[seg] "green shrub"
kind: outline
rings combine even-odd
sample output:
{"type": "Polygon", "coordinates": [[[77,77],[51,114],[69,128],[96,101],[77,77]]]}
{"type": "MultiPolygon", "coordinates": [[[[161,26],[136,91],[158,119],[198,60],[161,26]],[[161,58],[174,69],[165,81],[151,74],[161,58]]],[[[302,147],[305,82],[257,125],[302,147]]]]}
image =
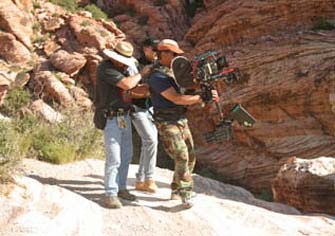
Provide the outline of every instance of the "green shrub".
{"type": "Polygon", "coordinates": [[[25,90],[20,88],[15,88],[17,89],[10,90],[8,93],[4,102],[4,104],[1,110],[7,115],[10,116],[16,116],[21,109],[29,104],[31,99],[31,96],[29,92],[25,90]]]}
{"type": "Polygon", "coordinates": [[[19,146],[20,139],[18,133],[14,130],[9,122],[4,122],[0,121],[0,183],[3,183],[11,180],[11,177],[15,171],[18,163],[20,159],[20,154],[21,154],[19,146]]]}
{"type": "Polygon", "coordinates": [[[204,6],[203,1],[201,0],[195,0],[193,1],[185,7],[187,15],[190,17],[194,17],[198,8],[203,8],[204,6]]]}
{"type": "Polygon", "coordinates": [[[91,4],[84,7],[85,10],[90,12],[92,14],[93,18],[98,19],[106,19],[104,20],[108,19],[108,18],[107,14],[94,4],[91,4]]]}
{"type": "Polygon", "coordinates": [[[133,17],[137,14],[136,13],[135,9],[131,6],[127,6],[125,10],[128,15],[132,17],[133,17]]]}
{"type": "Polygon", "coordinates": [[[154,6],[162,6],[167,4],[167,1],[165,0],[154,0],[153,3],[154,6]]]}
{"type": "Polygon", "coordinates": [[[147,25],[148,19],[149,21],[149,16],[147,15],[143,15],[139,17],[138,22],[139,25],[147,25]]]}
{"type": "Polygon", "coordinates": [[[41,31],[41,24],[39,22],[35,22],[32,27],[33,31],[35,34],[41,31]]]}
{"type": "Polygon", "coordinates": [[[83,20],[85,21],[82,21],[80,25],[83,27],[86,27],[91,25],[91,22],[87,20],[83,20]]]}
{"type": "Polygon", "coordinates": [[[33,3],[33,9],[37,9],[41,8],[41,6],[39,2],[35,1],[33,3]]]}
{"type": "Polygon", "coordinates": [[[273,202],[273,194],[271,190],[262,190],[260,193],[254,194],[256,196],[254,197],[265,201],[272,202],[273,202]]]}
{"type": "Polygon", "coordinates": [[[32,146],[35,151],[37,156],[39,159],[58,164],[65,163],[86,158],[103,158],[104,156],[102,133],[95,129],[92,122],[86,122],[92,120],[92,113],[81,114],[77,111],[66,111],[64,115],[67,117],[64,121],[58,124],[48,124],[46,123],[38,125],[32,133],[32,146]]]}
{"type": "Polygon", "coordinates": [[[76,0],[49,0],[51,3],[61,6],[65,9],[71,12],[76,12],[79,8],[78,4],[76,0]]]}
{"type": "Polygon", "coordinates": [[[36,35],[33,40],[34,43],[40,44],[45,42],[49,39],[50,35],[49,33],[45,33],[47,34],[40,35],[36,35]]]}
{"type": "Polygon", "coordinates": [[[108,31],[104,30],[98,30],[99,34],[103,37],[108,37],[109,36],[108,31]]]}
{"type": "Polygon", "coordinates": [[[328,21],[326,18],[320,17],[316,18],[315,18],[313,22],[312,30],[314,31],[325,30],[331,30],[335,29],[335,23],[328,21]]]}

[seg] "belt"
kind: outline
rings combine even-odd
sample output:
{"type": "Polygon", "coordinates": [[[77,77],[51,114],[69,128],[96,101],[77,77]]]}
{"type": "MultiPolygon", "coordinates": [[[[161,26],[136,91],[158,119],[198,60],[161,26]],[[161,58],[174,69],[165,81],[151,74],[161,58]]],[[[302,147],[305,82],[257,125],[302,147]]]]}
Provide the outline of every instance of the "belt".
{"type": "Polygon", "coordinates": [[[121,108],[120,109],[107,111],[107,117],[110,119],[116,116],[122,116],[129,115],[131,111],[130,109],[126,110],[121,108]]]}

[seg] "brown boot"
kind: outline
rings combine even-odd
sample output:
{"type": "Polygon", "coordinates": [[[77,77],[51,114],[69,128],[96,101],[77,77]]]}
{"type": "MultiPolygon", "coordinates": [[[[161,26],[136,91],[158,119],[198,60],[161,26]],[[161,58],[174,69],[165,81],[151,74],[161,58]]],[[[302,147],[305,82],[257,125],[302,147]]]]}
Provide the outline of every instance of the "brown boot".
{"type": "Polygon", "coordinates": [[[105,207],[110,208],[117,209],[115,208],[120,208],[122,207],[122,203],[120,201],[118,197],[114,196],[106,196],[104,200],[104,203],[105,207]]]}
{"type": "Polygon", "coordinates": [[[144,182],[136,182],[135,185],[135,190],[141,191],[145,191],[145,189],[144,182]]]}
{"type": "MultiPolygon", "coordinates": [[[[171,198],[169,199],[174,200],[180,200],[182,199],[180,195],[179,195],[177,191],[172,191],[171,194],[171,198]]],[[[194,198],[198,195],[196,193],[192,191],[190,197],[190,198],[194,198]]]]}
{"type": "Polygon", "coordinates": [[[145,180],[144,184],[145,190],[143,190],[149,192],[153,193],[157,192],[158,188],[154,180],[152,179],[147,179],[148,180],[145,180]]]}
{"type": "Polygon", "coordinates": [[[171,194],[171,198],[169,199],[174,200],[181,200],[182,199],[178,192],[179,191],[172,191],[171,194]]]}
{"type": "Polygon", "coordinates": [[[130,193],[129,192],[129,191],[125,189],[126,190],[120,190],[118,193],[118,197],[123,199],[131,201],[135,201],[136,200],[136,196],[130,193]]]}

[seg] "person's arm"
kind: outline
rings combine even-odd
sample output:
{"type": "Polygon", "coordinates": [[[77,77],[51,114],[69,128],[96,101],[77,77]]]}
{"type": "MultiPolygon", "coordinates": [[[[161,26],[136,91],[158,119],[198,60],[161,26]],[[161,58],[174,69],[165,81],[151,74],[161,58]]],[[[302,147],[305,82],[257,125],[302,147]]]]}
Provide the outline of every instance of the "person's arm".
{"type": "Polygon", "coordinates": [[[150,96],[150,93],[148,84],[140,84],[138,85],[134,88],[130,90],[129,90],[131,98],[135,99],[139,99],[146,98],[150,96]]]}
{"type": "Polygon", "coordinates": [[[124,90],[128,90],[134,88],[139,82],[139,81],[149,73],[150,73],[151,69],[151,67],[144,67],[141,71],[141,72],[131,76],[125,77],[116,84],[116,85],[124,90]]]}
{"type": "Polygon", "coordinates": [[[176,91],[174,87],[170,87],[162,92],[161,93],[162,96],[169,100],[177,105],[186,105],[201,104],[203,101],[200,95],[184,95],[180,94],[176,91]]]}
{"type": "Polygon", "coordinates": [[[136,74],[131,76],[125,77],[122,79],[117,83],[116,82],[116,86],[124,90],[128,90],[134,88],[142,78],[141,74],[136,74]]]}

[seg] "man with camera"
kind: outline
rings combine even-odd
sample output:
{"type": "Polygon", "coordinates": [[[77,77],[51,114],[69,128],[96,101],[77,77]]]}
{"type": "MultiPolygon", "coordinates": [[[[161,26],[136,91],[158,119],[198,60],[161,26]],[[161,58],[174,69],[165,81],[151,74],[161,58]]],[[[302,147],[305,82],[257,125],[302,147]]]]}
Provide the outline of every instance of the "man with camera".
{"type": "Polygon", "coordinates": [[[117,44],[114,50],[105,49],[104,54],[108,59],[101,62],[97,69],[97,79],[95,95],[95,104],[96,108],[94,118],[94,122],[96,127],[104,131],[104,137],[106,153],[105,172],[105,188],[106,194],[105,203],[106,207],[113,208],[120,208],[122,205],[118,197],[132,201],[136,200],[136,197],[128,192],[127,188],[127,178],[129,166],[132,158],[132,132],[130,116],[130,112],[132,104],[129,90],[133,88],[137,85],[144,75],[139,73],[130,76],[127,71],[128,67],[134,64],[133,51],[132,45],[128,42],[122,41],[117,44]]]}
{"type": "Polygon", "coordinates": [[[212,96],[192,95],[185,95],[181,93],[181,89],[175,80],[171,67],[172,60],[177,56],[184,53],[180,48],[176,41],[169,39],[164,39],[158,44],[157,49],[160,66],[154,70],[150,76],[148,81],[150,88],[150,93],[151,99],[154,109],[154,118],[156,126],[165,150],[170,157],[175,161],[175,166],[173,180],[171,184],[171,200],[181,199],[183,208],[189,208],[193,206],[190,201],[193,186],[192,175],[196,160],[192,136],[189,128],[185,114],[187,105],[202,104],[205,98],[217,101],[219,98],[216,90],[210,91],[212,96]]]}

